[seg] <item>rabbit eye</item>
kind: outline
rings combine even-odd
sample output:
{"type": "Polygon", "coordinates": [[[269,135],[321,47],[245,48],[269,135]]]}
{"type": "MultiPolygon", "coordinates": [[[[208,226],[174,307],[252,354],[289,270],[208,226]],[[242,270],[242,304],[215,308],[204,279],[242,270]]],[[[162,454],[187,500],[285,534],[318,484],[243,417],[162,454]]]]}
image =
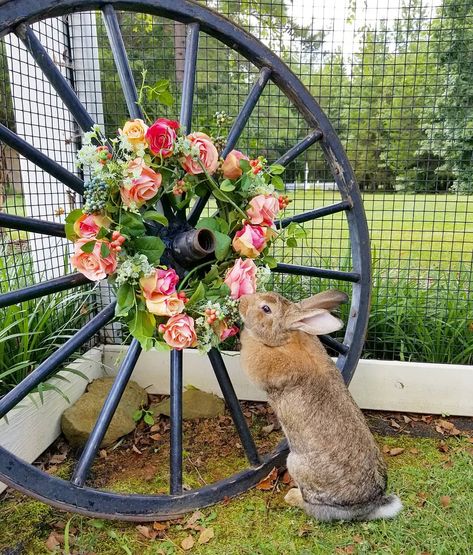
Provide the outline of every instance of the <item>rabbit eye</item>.
{"type": "Polygon", "coordinates": [[[261,307],[264,312],[268,314],[271,313],[271,310],[269,306],[268,305],[264,305],[261,307]]]}

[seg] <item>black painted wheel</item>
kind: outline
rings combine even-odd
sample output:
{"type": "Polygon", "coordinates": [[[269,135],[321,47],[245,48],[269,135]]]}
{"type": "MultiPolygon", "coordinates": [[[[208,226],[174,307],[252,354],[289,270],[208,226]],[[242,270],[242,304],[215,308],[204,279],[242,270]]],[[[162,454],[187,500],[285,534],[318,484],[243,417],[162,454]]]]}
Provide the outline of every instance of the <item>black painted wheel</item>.
{"type": "MultiPolygon", "coordinates": [[[[318,104],[298,79],[279,58],[255,38],[225,18],[195,2],[188,0],[121,0],[106,2],[99,0],[9,0],[0,7],[0,37],[14,32],[23,42],[81,128],[87,132],[94,122],[55,65],[29,25],[44,18],[59,16],[80,10],[101,9],[127,104],[131,117],[142,117],[135,102],[137,94],[120,31],[115,9],[149,13],[187,24],[186,54],[180,122],[189,131],[191,127],[196,58],[199,33],[207,33],[243,55],[261,71],[230,131],[224,155],[235,146],[267,82],[271,80],[297,108],[311,129],[310,133],[278,160],[278,164],[287,165],[314,143],[319,143],[342,197],[338,203],[283,219],[279,223],[283,228],[293,222],[302,223],[340,212],[345,213],[351,244],[352,270],[348,272],[278,263],[275,272],[352,282],[351,304],[343,343],[323,336],[324,343],[339,354],[337,364],[346,382],[350,381],[361,353],[367,324],[370,294],[370,257],[367,225],[359,191],[352,170],[338,138],[318,104]]],[[[127,495],[97,490],[85,485],[89,470],[121,396],[140,354],[138,342],[133,341],[121,366],[114,384],[70,481],[55,478],[26,463],[0,447],[0,479],[11,486],[56,507],[92,516],[139,521],[165,518],[208,505],[238,494],[255,485],[276,465],[284,463],[287,448],[284,442],[270,455],[260,457],[243,415],[220,353],[214,350],[209,353],[210,362],[218,380],[250,464],[248,469],[215,484],[191,491],[182,491],[182,420],[181,416],[182,352],[171,352],[171,470],[169,495],[127,495]]],[[[0,399],[0,418],[17,405],[33,388],[53,374],[67,358],[114,317],[113,303],[97,315],[13,390],[0,399]]],[[[0,140],[78,193],[82,193],[83,181],[40,152],[6,127],[0,125],[0,140]]],[[[72,274],[0,296],[0,308],[88,283],[82,275],[72,274]]],[[[64,227],[59,224],[0,213],[0,226],[55,236],[64,237],[64,227]]],[[[186,216],[190,225],[195,226],[209,198],[200,198],[186,216]]],[[[170,204],[163,199],[163,209],[171,219],[182,215],[173,214],[170,204]]]]}

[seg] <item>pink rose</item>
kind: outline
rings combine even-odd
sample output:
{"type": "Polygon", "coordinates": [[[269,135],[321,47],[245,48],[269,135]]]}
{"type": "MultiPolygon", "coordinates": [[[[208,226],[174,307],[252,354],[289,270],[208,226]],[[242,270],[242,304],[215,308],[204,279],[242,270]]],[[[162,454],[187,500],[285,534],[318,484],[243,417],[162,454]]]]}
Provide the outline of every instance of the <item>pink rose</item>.
{"type": "Polygon", "coordinates": [[[233,239],[232,245],[234,250],[244,256],[251,258],[256,258],[266,246],[268,237],[267,236],[267,228],[260,226],[256,226],[246,223],[241,230],[237,231],[233,239]]]}
{"type": "Polygon", "coordinates": [[[177,136],[177,131],[180,126],[179,122],[174,120],[169,120],[165,118],[159,118],[146,131],[145,137],[150,149],[153,154],[166,158],[173,154],[174,146],[177,136]]]}
{"type": "Polygon", "coordinates": [[[224,341],[230,337],[234,336],[235,335],[240,331],[238,327],[234,325],[230,327],[229,328],[225,321],[222,321],[220,327],[219,331],[219,335],[220,341],[224,341]]]}
{"type": "Polygon", "coordinates": [[[256,225],[264,225],[269,226],[273,225],[274,220],[279,211],[279,202],[277,198],[271,195],[266,195],[260,194],[251,199],[247,213],[251,224],[256,225]]]}
{"type": "Polygon", "coordinates": [[[235,261],[234,266],[227,272],[224,282],[230,289],[230,296],[234,299],[238,299],[243,295],[256,293],[256,277],[257,267],[253,261],[249,259],[244,260],[240,258],[235,261]]]}
{"type": "Polygon", "coordinates": [[[157,193],[162,181],[162,176],[144,164],[142,158],[137,158],[129,163],[127,171],[133,175],[130,187],[122,186],[120,192],[123,203],[127,206],[131,206],[132,202],[137,208],[152,199],[157,193]]]}
{"type": "Polygon", "coordinates": [[[154,300],[146,300],[146,306],[148,311],[153,314],[160,316],[172,316],[176,315],[180,313],[184,310],[184,303],[182,299],[178,297],[176,293],[169,296],[164,295],[160,295],[154,300]]]}
{"type": "Polygon", "coordinates": [[[113,273],[117,267],[116,251],[111,248],[109,254],[104,258],[101,253],[101,247],[104,243],[110,249],[110,244],[106,241],[97,240],[91,253],[87,253],[82,250],[82,246],[91,241],[87,238],[82,238],[74,243],[75,251],[71,258],[71,265],[91,281],[98,281],[103,279],[108,275],[113,273]]]}
{"type": "Polygon", "coordinates": [[[241,159],[248,160],[248,157],[244,155],[244,154],[237,150],[232,150],[226,157],[222,165],[222,170],[224,178],[231,179],[235,179],[239,178],[242,174],[242,170],[239,163],[241,159]]]}
{"type": "Polygon", "coordinates": [[[166,324],[161,324],[159,327],[159,332],[163,334],[163,337],[166,343],[173,348],[180,350],[190,347],[196,346],[197,342],[197,338],[194,327],[194,319],[186,314],[179,314],[169,318],[166,324]]]}
{"type": "MultiPolygon", "coordinates": [[[[186,136],[193,146],[198,148],[200,161],[208,173],[211,174],[215,173],[218,166],[218,153],[216,148],[206,133],[196,132],[186,136]]],[[[190,154],[179,161],[186,172],[193,175],[201,174],[204,171],[199,162],[193,159],[190,154]]]]}
{"type": "Polygon", "coordinates": [[[140,285],[146,300],[157,301],[163,296],[168,296],[174,294],[176,291],[176,287],[179,281],[179,277],[176,273],[174,269],[169,269],[165,270],[161,269],[157,269],[150,276],[141,278],[140,281],[140,285]]]}
{"type": "Polygon", "coordinates": [[[74,223],[73,227],[75,234],[81,238],[91,238],[96,236],[102,226],[107,229],[110,227],[111,221],[107,216],[99,214],[82,214],[74,223]]]}

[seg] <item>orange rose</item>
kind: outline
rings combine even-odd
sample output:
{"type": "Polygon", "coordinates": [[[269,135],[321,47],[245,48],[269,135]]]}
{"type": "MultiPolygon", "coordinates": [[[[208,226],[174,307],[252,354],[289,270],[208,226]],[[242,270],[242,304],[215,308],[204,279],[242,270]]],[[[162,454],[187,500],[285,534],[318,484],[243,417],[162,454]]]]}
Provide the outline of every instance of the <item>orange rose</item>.
{"type": "Polygon", "coordinates": [[[169,296],[163,295],[158,296],[155,300],[146,300],[146,306],[149,312],[156,315],[161,316],[172,316],[176,315],[180,313],[184,310],[184,303],[182,299],[177,296],[177,294],[173,294],[169,296]]]}
{"type": "Polygon", "coordinates": [[[242,170],[239,163],[241,159],[248,160],[248,157],[244,155],[244,154],[237,150],[232,150],[226,157],[222,165],[223,176],[228,179],[234,180],[239,178],[242,174],[242,170]]]}
{"type": "Polygon", "coordinates": [[[197,338],[194,327],[194,320],[186,314],[180,314],[170,317],[166,324],[159,325],[159,332],[163,334],[163,337],[166,343],[173,348],[179,350],[190,347],[196,346],[197,342],[197,338]]]}
{"type": "Polygon", "coordinates": [[[131,187],[121,186],[120,192],[123,203],[127,206],[131,206],[132,202],[138,208],[151,199],[157,194],[162,182],[162,178],[161,174],[157,173],[146,165],[141,158],[137,158],[128,165],[128,172],[134,176],[131,181],[131,187]]]}
{"type": "Polygon", "coordinates": [[[122,130],[119,130],[120,134],[126,136],[128,140],[134,149],[135,150],[146,145],[145,135],[149,127],[140,119],[135,119],[130,121],[126,122],[122,130]]]}

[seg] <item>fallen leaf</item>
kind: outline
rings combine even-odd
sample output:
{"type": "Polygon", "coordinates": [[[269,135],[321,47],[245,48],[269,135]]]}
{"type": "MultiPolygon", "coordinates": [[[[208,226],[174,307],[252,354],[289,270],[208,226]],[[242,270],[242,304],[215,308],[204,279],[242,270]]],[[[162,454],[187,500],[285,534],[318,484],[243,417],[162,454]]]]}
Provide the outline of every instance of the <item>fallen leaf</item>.
{"type": "Polygon", "coordinates": [[[417,495],[418,499],[419,497],[419,501],[418,505],[421,507],[423,507],[426,503],[427,498],[427,494],[424,492],[418,492],[417,495]]]}
{"type": "Polygon", "coordinates": [[[455,427],[449,431],[450,435],[456,436],[461,435],[462,432],[458,429],[455,427]]]}
{"type": "Polygon", "coordinates": [[[56,533],[54,532],[55,531],[51,532],[48,538],[45,543],[46,548],[50,551],[55,551],[56,549],[60,544],[60,542],[58,541],[56,533]]]}
{"type": "Polygon", "coordinates": [[[256,489],[266,491],[273,489],[275,483],[277,479],[278,475],[277,469],[274,467],[268,475],[256,485],[256,489]]]}
{"type": "Polygon", "coordinates": [[[155,433],[153,432],[158,432],[160,429],[160,425],[158,424],[154,424],[154,425],[150,427],[150,432],[155,433]]]}
{"type": "Polygon", "coordinates": [[[51,466],[46,470],[46,473],[50,474],[54,474],[57,470],[59,468],[55,465],[51,466]]]}
{"type": "Polygon", "coordinates": [[[137,446],[133,444],[132,446],[132,450],[136,453],[140,455],[142,455],[142,452],[136,447],[137,446]]]}
{"type": "Polygon", "coordinates": [[[409,448],[409,453],[416,455],[419,454],[420,451],[416,448],[411,448],[410,450],[409,448]]]}
{"type": "Polygon", "coordinates": [[[449,447],[444,441],[440,441],[437,447],[440,452],[446,453],[449,451],[449,447]]]}
{"type": "Polygon", "coordinates": [[[213,528],[210,527],[203,530],[202,531],[199,536],[198,541],[199,544],[205,544],[209,542],[213,537],[214,539],[214,533],[213,528]]]}
{"type": "Polygon", "coordinates": [[[396,429],[400,429],[400,426],[398,422],[397,422],[393,419],[391,419],[390,424],[390,426],[396,429]]]}
{"type": "Polygon", "coordinates": [[[298,536],[300,537],[304,537],[308,535],[313,529],[310,525],[303,525],[298,531],[298,536]]]}
{"type": "Polygon", "coordinates": [[[153,529],[159,532],[166,530],[169,526],[170,525],[166,522],[154,522],[153,525],[153,529]]]}
{"type": "Polygon", "coordinates": [[[385,454],[389,453],[390,449],[391,449],[390,446],[386,445],[384,445],[382,449],[383,453],[385,453],[385,454]]]}
{"type": "Polygon", "coordinates": [[[360,535],[356,535],[353,537],[353,541],[356,543],[362,543],[364,541],[362,537],[360,535]]]}
{"type": "Polygon", "coordinates": [[[49,464],[54,465],[56,465],[62,463],[66,459],[67,455],[65,454],[54,454],[49,460],[49,464]]]}
{"type": "Polygon", "coordinates": [[[158,441],[162,438],[161,434],[157,433],[155,434],[153,434],[149,436],[151,440],[158,441]]]}
{"type": "Polygon", "coordinates": [[[195,511],[187,521],[186,524],[186,526],[193,525],[204,516],[202,512],[198,511],[195,511]]]}
{"type": "Polygon", "coordinates": [[[451,503],[451,497],[449,496],[441,496],[440,498],[440,502],[443,507],[448,507],[451,503]]]}
{"type": "Polygon", "coordinates": [[[281,478],[282,483],[286,484],[287,485],[291,483],[292,482],[292,478],[289,473],[286,469],[281,478]]]}
{"type": "Polygon", "coordinates": [[[139,533],[143,536],[148,539],[154,540],[157,536],[157,532],[151,529],[150,527],[141,525],[137,525],[136,528],[139,533]]]}
{"type": "Polygon", "coordinates": [[[404,448],[396,447],[398,448],[393,448],[388,451],[388,455],[391,456],[397,456],[403,453],[405,450],[404,448]]]}
{"type": "Polygon", "coordinates": [[[439,433],[443,435],[445,434],[445,429],[444,429],[441,427],[437,425],[436,427],[435,425],[435,430],[439,433]]]}
{"type": "Polygon", "coordinates": [[[402,415],[402,417],[405,423],[407,424],[411,422],[412,420],[413,419],[405,415],[402,415]]]}
{"type": "Polygon", "coordinates": [[[269,435],[274,429],[274,424],[270,424],[270,425],[265,426],[261,429],[263,434],[265,435],[269,435]]]}
{"type": "Polygon", "coordinates": [[[355,545],[351,544],[343,547],[337,547],[336,549],[336,553],[344,553],[351,554],[355,553],[355,549],[356,549],[355,545]]]}
{"type": "Polygon", "coordinates": [[[449,431],[455,428],[455,425],[451,422],[444,420],[438,420],[437,423],[442,429],[449,431]]]}
{"type": "Polygon", "coordinates": [[[105,449],[101,449],[99,453],[99,457],[103,459],[106,459],[108,455],[107,451],[105,449]]]}
{"type": "Polygon", "coordinates": [[[193,537],[194,536],[188,535],[183,541],[182,539],[181,545],[182,549],[187,550],[191,550],[194,545],[195,541],[193,537]]]}
{"type": "Polygon", "coordinates": [[[467,443],[468,442],[473,444],[473,437],[468,437],[467,439],[467,443]]]}

